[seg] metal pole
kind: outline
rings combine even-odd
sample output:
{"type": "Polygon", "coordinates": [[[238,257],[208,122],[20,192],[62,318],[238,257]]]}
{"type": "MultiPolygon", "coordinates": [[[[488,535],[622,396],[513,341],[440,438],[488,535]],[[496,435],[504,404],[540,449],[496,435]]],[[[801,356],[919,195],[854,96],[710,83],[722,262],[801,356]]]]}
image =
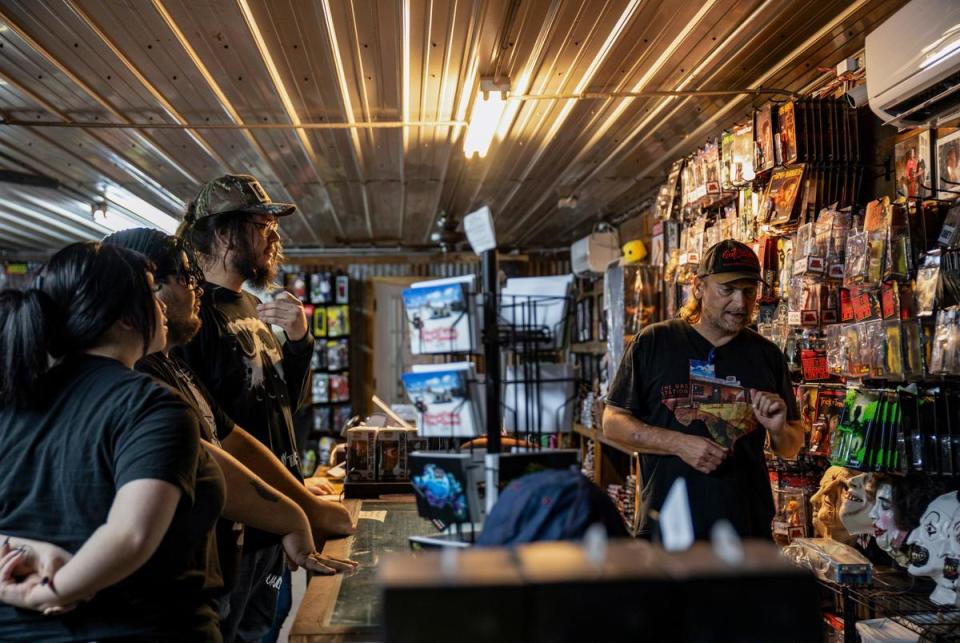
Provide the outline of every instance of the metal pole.
{"type": "Polygon", "coordinates": [[[17,119],[0,119],[0,126],[5,125],[32,128],[100,129],[143,130],[283,130],[331,130],[354,129],[391,129],[409,127],[465,127],[468,123],[464,121],[391,121],[304,123],[295,124],[287,123],[174,123],[164,122],[148,123],[138,122],[134,123],[87,121],[33,121],[17,119]]]}
{"type": "Polygon", "coordinates": [[[492,509],[498,496],[499,464],[499,455],[501,447],[501,367],[498,319],[498,263],[496,248],[481,253],[482,271],[484,331],[483,337],[486,372],[486,417],[487,451],[485,458],[486,506],[487,515],[492,509]]]}

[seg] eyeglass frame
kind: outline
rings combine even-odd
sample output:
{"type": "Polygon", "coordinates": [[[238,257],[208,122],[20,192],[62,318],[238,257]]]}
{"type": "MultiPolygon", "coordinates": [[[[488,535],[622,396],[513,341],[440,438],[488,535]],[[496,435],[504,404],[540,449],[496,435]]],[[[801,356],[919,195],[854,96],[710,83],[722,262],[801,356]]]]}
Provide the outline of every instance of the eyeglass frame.
{"type": "Polygon", "coordinates": [[[254,226],[260,230],[260,234],[263,239],[269,239],[271,232],[279,236],[279,222],[275,221],[268,223],[262,222],[247,218],[246,222],[254,226]]]}

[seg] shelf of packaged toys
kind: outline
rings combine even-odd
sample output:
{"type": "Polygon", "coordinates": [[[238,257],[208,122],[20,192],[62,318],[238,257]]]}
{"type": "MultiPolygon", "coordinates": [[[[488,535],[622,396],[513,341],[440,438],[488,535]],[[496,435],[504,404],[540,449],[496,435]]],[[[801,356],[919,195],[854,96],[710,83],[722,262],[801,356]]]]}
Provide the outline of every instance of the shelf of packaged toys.
{"type": "Polygon", "coordinates": [[[890,618],[920,636],[922,641],[933,643],[947,643],[960,641],[960,609],[953,606],[938,606],[928,599],[931,584],[924,579],[907,578],[900,570],[880,568],[874,568],[874,581],[871,587],[855,587],[820,581],[823,585],[836,595],[845,623],[844,640],[854,642],[858,640],[855,630],[855,623],[860,620],[876,618],[890,618]]]}

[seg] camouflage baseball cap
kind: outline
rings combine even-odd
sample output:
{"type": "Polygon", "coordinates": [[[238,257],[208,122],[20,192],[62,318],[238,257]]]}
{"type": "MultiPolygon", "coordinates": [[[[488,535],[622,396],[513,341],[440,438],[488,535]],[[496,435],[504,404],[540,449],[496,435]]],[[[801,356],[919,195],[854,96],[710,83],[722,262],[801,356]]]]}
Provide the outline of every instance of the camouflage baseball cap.
{"type": "Polygon", "coordinates": [[[187,217],[190,222],[210,216],[227,213],[245,213],[270,215],[279,217],[292,214],[297,207],[292,204],[273,202],[262,187],[257,179],[249,175],[238,175],[228,174],[209,181],[201,189],[187,217]]]}

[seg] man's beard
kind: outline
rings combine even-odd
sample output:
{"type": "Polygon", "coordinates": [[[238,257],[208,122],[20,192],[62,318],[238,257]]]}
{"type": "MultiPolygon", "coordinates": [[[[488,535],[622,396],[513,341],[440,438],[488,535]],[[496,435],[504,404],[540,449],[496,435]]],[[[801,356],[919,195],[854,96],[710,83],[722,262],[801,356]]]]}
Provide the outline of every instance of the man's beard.
{"type": "Polygon", "coordinates": [[[187,344],[197,333],[200,329],[202,324],[200,318],[195,315],[191,314],[184,318],[175,318],[168,316],[167,327],[167,345],[170,347],[178,347],[187,344]]]}
{"type": "Polygon", "coordinates": [[[737,333],[749,324],[749,316],[745,316],[742,323],[739,323],[724,317],[723,310],[718,314],[709,314],[703,310],[702,316],[707,322],[718,330],[728,333],[737,333]]]}
{"type": "Polygon", "coordinates": [[[263,255],[258,255],[252,246],[245,244],[235,252],[232,259],[233,269],[257,289],[264,289],[276,280],[277,272],[276,267],[282,258],[277,244],[276,250],[270,259],[265,259],[263,255]]]}

